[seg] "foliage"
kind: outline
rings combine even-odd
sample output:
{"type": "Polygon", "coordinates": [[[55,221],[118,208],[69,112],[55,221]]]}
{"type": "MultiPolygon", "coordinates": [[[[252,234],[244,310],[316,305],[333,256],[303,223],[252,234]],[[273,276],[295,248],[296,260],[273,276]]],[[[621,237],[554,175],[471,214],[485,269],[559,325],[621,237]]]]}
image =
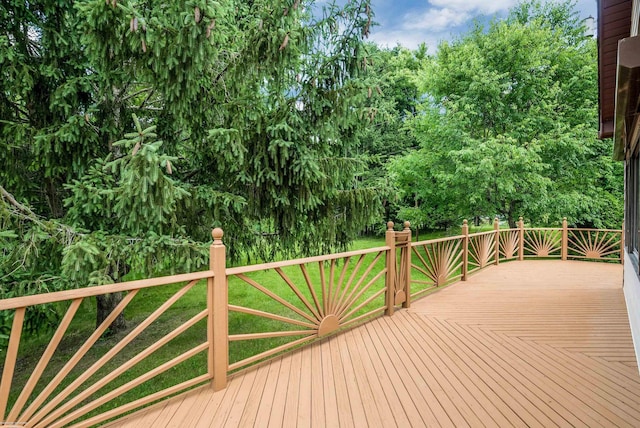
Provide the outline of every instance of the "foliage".
{"type": "Polygon", "coordinates": [[[597,140],[597,57],[595,40],[586,36],[570,2],[558,3],[532,1],[515,7],[506,20],[492,22],[488,28],[478,26],[465,36],[451,43],[442,42],[436,55],[426,62],[420,78],[421,87],[427,95],[411,125],[422,149],[392,163],[390,170],[403,191],[407,208],[403,212],[432,227],[457,223],[463,217],[500,215],[513,225],[520,214],[538,224],[554,223],[566,215],[572,224],[600,227],[619,227],[621,220],[621,168],[610,159],[610,142],[597,140]]]}
{"type": "MultiPolygon", "coordinates": [[[[424,44],[416,53],[400,46],[390,49],[382,49],[372,45],[370,47],[372,54],[368,61],[368,67],[373,78],[377,79],[368,90],[367,104],[369,124],[358,132],[359,150],[366,160],[366,167],[359,178],[365,186],[377,188],[380,193],[384,210],[384,219],[400,222],[404,219],[397,216],[398,200],[395,186],[388,174],[386,166],[390,159],[404,154],[408,151],[419,146],[406,124],[416,114],[416,107],[419,101],[419,91],[413,75],[418,72],[427,52],[424,44]]],[[[384,228],[384,222],[380,222],[379,226],[384,228]]]]}
{"type": "Polygon", "coordinates": [[[212,227],[223,226],[232,259],[244,254],[267,257],[277,254],[312,253],[345,247],[377,214],[377,191],[356,182],[363,165],[357,153],[356,131],[362,126],[369,80],[365,68],[368,51],[363,41],[373,20],[368,0],[325,5],[321,11],[311,1],[287,0],[165,2],[156,0],[78,0],[74,2],[43,0],[34,2],[9,1],[0,6],[0,151],[2,194],[0,209],[3,248],[0,258],[3,297],[120,281],[135,276],[197,269],[206,264],[206,250],[212,227]]]}

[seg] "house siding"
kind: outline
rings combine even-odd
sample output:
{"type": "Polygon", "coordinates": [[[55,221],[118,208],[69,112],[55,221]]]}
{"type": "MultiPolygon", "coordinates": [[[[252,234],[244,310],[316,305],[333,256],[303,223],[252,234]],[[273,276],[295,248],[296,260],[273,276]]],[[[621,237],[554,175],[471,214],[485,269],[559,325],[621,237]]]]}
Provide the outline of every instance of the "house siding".
{"type": "Polygon", "coordinates": [[[631,330],[637,359],[640,355],[640,280],[634,269],[633,264],[629,256],[625,253],[624,286],[624,293],[631,330]]]}

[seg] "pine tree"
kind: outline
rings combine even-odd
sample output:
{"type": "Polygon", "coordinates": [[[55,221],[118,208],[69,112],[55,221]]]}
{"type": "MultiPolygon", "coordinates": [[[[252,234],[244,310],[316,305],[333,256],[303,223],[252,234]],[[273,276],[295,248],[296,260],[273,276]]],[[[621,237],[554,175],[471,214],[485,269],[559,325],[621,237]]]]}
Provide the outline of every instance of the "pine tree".
{"type": "MultiPolygon", "coordinates": [[[[376,191],[357,185],[356,176],[361,165],[355,157],[355,134],[361,125],[369,80],[364,69],[367,50],[363,42],[373,21],[368,0],[348,1],[342,8],[332,3],[321,10],[310,1],[286,0],[164,2],[153,0],[78,0],[72,3],[44,0],[33,2],[14,1],[0,5],[0,108],[2,127],[0,144],[2,197],[0,203],[3,248],[0,258],[3,297],[43,291],[42,283],[50,290],[122,281],[131,273],[152,274],[199,268],[205,263],[205,247],[212,227],[223,226],[232,257],[318,252],[343,247],[376,215],[376,191]]],[[[105,311],[118,300],[105,296],[105,311]]]]}

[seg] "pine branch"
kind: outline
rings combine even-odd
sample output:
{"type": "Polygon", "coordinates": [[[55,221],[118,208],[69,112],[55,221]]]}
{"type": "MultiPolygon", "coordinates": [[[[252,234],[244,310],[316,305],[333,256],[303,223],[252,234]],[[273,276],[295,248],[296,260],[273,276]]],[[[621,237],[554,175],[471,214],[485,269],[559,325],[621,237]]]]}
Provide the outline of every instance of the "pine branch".
{"type": "Polygon", "coordinates": [[[148,87],[137,91],[131,94],[125,96],[122,100],[124,102],[139,95],[148,91],[151,93],[147,96],[147,98],[154,92],[152,87],[148,87]]]}
{"type": "Polygon", "coordinates": [[[33,221],[39,222],[38,216],[34,213],[31,209],[24,205],[19,203],[12,194],[11,194],[0,184],[0,194],[2,198],[7,200],[8,203],[16,208],[21,212],[26,213],[29,219],[33,221]]]}
{"type": "Polygon", "coordinates": [[[16,209],[13,212],[16,216],[23,220],[29,221],[39,226],[45,230],[54,228],[53,229],[62,235],[55,238],[64,245],[70,245],[70,244],[76,236],[84,236],[84,234],[77,231],[72,227],[54,220],[44,220],[30,209],[30,208],[18,202],[13,195],[6,190],[1,184],[0,187],[0,196],[16,209]]]}

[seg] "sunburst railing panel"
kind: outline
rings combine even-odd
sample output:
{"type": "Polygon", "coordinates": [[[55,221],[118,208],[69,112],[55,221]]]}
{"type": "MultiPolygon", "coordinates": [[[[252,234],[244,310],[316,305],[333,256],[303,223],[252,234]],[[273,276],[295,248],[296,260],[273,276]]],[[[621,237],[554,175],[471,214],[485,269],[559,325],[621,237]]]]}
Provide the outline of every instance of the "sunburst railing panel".
{"type": "Polygon", "coordinates": [[[569,259],[581,259],[604,260],[619,261],[621,250],[621,231],[617,230],[579,229],[569,229],[567,233],[568,252],[567,255],[569,259]]]}
{"type": "Polygon", "coordinates": [[[462,245],[464,237],[460,236],[455,237],[412,243],[411,274],[411,288],[413,291],[412,296],[418,297],[433,288],[449,284],[461,278],[462,256],[462,245]]]}
{"type": "Polygon", "coordinates": [[[343,327],[347,327],[370,317],[383,313],[386,308],[385,299],[386,247],[363,251],[262,265],[228,269],[229,285],[229,330],[230,354],[238,356],[234,361],[230,361],[229,370],[235,370],[283,351],[327,335],[343,327]],[[268,344],[260,340],[269,338],[268,344]]]}
{"type": "Polygon", "coordinates": [[[207,321],[209,313],[205,300],[199,305],[193,305],[193,297],[207,292],[207,280],[213,273],[208,271],[198,273],[115,284],[5,300],[0,302],[0,310],[14,311],[14,319],[10,342],[4,357],[2,383],[0,387],[0,419],[7,425],[41,427],[60,427],[78,424],[90,426],[165,397],[205,383],[213,378],[207,367],[207,351],[210,347],[207,338],[207,321]],[[20,340],[35,340],[21,337],[24,315],[30,308],[42,304],[55,304],[67,309],[57,328],[47,337],[38,337],[46,343],[39,355],[20,355],[20,340]],[[121,293],[121,300],[101,324],[94,328],[90,328],[92,316],[95,323],[95,296],[121,293]],[[108,335],[110,326],[126,309],[128,325],[122,334],[108,335]],[[166,300],[156,308],[148,308],[144,302],[146,295],[151,292],[167,294],[166,300]],[[162,375],[169,370],[174,371],[169,385],[162,375]],[[16,361],[20,361],[20,373],[14,373],[16,361]],[[62,366],[55,362],[64,357],[62,366]],[[149,364],[152,353],[154,363],[149,364]]]}
{"type": "Polygon", "coordinates": [[[468,261],[469,265],[468,274],[477,270],[482,269],[495,261],[495,234],[494,230],[489,232],[476,233],[469,236],[468,252],[468,261]]]}
{"type": "Polygon", "coordinates": [[[512,260],[518,258],[519,237],[519,233],[517,229],[509,229],[505,230],[500,230],[500,241],[499,245],[500,255],[500,261],[507,260],[512,260]]]}
{"type": "Polygon", "coordinates": [[[555,258],[561,258],[562,240],[562,234],[561,229],[541,228],[535,229],[525,229],[524,234],[524,257],[555,258]]]}

